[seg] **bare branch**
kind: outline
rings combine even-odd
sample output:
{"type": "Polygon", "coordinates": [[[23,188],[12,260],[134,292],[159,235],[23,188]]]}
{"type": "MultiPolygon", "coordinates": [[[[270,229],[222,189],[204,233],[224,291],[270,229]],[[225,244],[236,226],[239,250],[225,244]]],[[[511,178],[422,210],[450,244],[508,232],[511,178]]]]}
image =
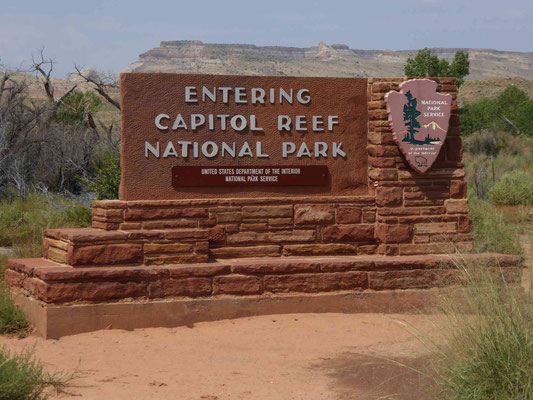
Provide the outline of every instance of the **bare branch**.
{"type": "Polygon", "coordinates": [[[58,105],[60,105],[64,100],[66,98],[77,88],[77,84],[76,84],[65,93],[57,102],[58,105]]]}
{"type": "Polygon", "coordinates": [[[94,90],[107,101],[119,110],[121,110],[120,103],[115,100],[106,92],[109,87],[118,87],[116,81],[109,76],[98,76],[94,77],[83,73],[82,68],[76,65],[75,66],[76,72],[78,76],[85,80],[87,83],[91,84],[94,90]]]}
{"type": "Polygon", "coordinates": [[[40,51],[40,59],[36,60],[32,55],[32,69],[40,74],[44,80],[43,85],[48,99],[50,103],[55,104],[54,92],[54,88],[50,78],[53,70],[54,63],[54,59],[46,59],[44,55],[44,47],[40,51]]]}

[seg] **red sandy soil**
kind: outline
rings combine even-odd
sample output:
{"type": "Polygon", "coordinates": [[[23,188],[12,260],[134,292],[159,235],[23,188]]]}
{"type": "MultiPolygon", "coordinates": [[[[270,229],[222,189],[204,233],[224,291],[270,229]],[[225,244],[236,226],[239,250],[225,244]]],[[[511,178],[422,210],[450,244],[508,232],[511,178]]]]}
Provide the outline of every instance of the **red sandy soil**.
{"type": "Polygon", "coordinates": [[[392,359],[415,368],[424,368],[428,363],[430,351],[415,337],[423,331],[423,336],[438,333],[439,318],[432,315],[330,314],[288,314],[201,323],[186,327],[141,329],[130,332],[115,330],[102,331],[61,338],[60,340],[46,340],[32,336],[22,339],[0,337],[0,342],[15,350],[35,345],[37,357],[44,362],[49,370],[78,371],[80,376],[66,389],[67,393],[53,394],[52,399],[129,399],[230,400],[249,399],[281,400],[350,399],[413,399],[420,400],[431,399],[432,384],[412,370],[391,361],[392,359]]]}

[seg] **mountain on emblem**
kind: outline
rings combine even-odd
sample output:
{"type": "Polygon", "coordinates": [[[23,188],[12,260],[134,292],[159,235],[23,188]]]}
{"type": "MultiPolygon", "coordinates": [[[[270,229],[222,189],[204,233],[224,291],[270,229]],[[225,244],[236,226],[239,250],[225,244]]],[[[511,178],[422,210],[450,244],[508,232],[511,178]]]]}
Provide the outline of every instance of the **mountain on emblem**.
{"type": "Polygon", "coordinates": [[[436,159],[445,140],[448,131],[452,99],[451,94],[441,94],[436,92],[437,83],[429,79],[412,79],[400,84],[400,91],[390,91],[385,96],[390,123],[393,131],[394,139],[410,166],[419,173],[423,173],[430,168],[436,159]]]}

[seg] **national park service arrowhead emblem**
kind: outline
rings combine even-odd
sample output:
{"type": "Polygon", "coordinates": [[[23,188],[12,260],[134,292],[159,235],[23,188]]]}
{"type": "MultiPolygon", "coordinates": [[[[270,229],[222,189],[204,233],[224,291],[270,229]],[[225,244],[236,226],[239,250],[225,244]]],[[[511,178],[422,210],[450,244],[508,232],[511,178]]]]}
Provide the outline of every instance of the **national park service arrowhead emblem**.
{"type": "Polygon", "coordinates": [[[403,82],[399,87],[400,91],[390,91],[385,96],[389,120],[393,131],[394,139],[411,167],[419,173],[424,173],[430,168],[436,159],[446,138],[450,119],[452,95],[436,93],[437,83],[429,79],[413,79],[403,82]]]}

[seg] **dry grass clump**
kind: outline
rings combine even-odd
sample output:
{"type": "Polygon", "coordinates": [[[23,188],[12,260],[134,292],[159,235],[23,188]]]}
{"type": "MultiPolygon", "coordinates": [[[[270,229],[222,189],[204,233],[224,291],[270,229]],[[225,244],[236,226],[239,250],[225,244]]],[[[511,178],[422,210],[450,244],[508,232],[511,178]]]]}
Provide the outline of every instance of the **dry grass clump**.
{"type": "Polygon", "coordinates": [[[442,331],[442,337],[430,343],[436,355],[429,372],[442,391],[439,398],[451,400],[486,400],[491,399],[504,400],[533,399],[533,294],[522,291],[516,284],[508,283],[505,278],[506,272],[502,269],[489,268],[485,265],[468,263],[458,258],[455,265],[459,270],[464,286],[459,292],[451,289],[442,299],[441,310],[446,319],[445,327],[442,331]]]}

